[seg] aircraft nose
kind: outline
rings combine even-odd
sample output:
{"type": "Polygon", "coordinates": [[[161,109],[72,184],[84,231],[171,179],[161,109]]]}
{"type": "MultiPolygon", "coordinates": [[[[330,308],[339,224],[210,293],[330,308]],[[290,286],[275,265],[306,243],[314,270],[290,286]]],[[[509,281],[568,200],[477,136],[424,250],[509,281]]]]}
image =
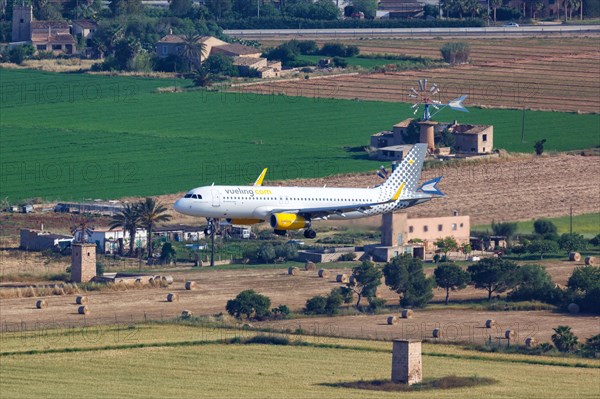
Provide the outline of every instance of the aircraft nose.
{"type": "Polygon", "coordinates": [[[179,199],[174,203],[173,207],[175,210],[176,211],[180,213],[184,213],[183,212],[184,203],[183,205],[184,200],[183,199],[179,199]]]}

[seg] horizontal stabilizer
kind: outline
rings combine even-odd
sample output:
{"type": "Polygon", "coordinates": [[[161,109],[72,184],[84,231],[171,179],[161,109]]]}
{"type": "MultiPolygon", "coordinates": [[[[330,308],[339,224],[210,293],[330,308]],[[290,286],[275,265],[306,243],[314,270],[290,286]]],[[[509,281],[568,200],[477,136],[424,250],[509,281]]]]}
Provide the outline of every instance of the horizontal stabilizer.
{"type": "Polygon", "coordinates": [[[451,109],[458,111],[465,112],[469,112],[467,108],[464,107],[462,103],[467,97],[467,95],[463,95],[449,102],[448,105],[451,109]]]}
{"type": "Polygon", "coordinates": [[[426,194],[436,195],[440,196],[444,196],[444,194],[442,191],[438,189],[437,185],[442,178],[442,176],[439,176],[422,184],[418,189],[417,191],[420,191],[426,194]]]}

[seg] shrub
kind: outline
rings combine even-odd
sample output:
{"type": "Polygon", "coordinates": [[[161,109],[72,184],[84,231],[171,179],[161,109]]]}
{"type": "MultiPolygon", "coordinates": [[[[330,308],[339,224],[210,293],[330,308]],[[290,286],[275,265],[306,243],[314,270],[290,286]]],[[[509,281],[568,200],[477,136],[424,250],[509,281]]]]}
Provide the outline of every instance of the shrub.
{"type": "Polygon", "coordinates": [[[531,242],[527,247],[527,251],[531,253],[540,253],[540,259],[542,259],[545,254],[551,253],[555,253],[559,251],[559,247],[556,241],[543,239],[542,241],[538,239],[531,242]]]}
{"type": "Polygon", "coordinates": [[[344,44],[335,42],[336,43],[325,43],[322,47],[319,52],[321,55],[333,57],[344,57],[346,54],[346,47],[344,44]]]}
{"type": "Polygon", "coordinates": [[[243,342],[246,344],[255,344],[278,345],[289,345],[289,339],[285,337],[278,336],[262,335],[257,335],[243,342]]]}
{"type": "Polygon", "coordinates": [[[520,278],[520,282],[517,288],[508,295],[508,299],[512,301],[528,301],[535,300],[556,305],[562,302],[564,295],[563,291],[556,287],[547,271],[542,265],[523,265],[519,270],[520,278]]]}
{"type": "Polygon", "coordinates": [[[368,298],[369,306],[369,310],[373,312],[377,311],[377,310],[382,308],[385,306],[386,300],[382,298],[373,297],[369,297],[371,298],[368,298]]]}
{"type": "Polygon", "coordinates": [[[316,296],[307,300],[304,310],[304,314],[325,314],[325,309],[327,302],[327,298],[322,296],[316,296]]]}
{"type": "Polygon", "coordinates": [[[563,250],[567,252],[583,250],[586,248],[587,244],[586,240],[582,235],[574,233],[572,234],[565,234],[567,233],[561,235],[558,241],[559,247],[563,250]]]}
{"type": "Polygon", "coordinates": [[[447,43],[442,46],[440,50],[443,58],[447,63],[454,65],[468,62],[470,54],[471,49],[469,44],[464,42],[454,42],[450,43],[447,43]]]}
{"type": "Polygon", "coordinates": [[[549,220],[545,219],[538,219],[534,221],[534,229],[535,233],[541,236],[544,236],[548,234],[556,234],[557,230],[556,225],[549,220]]]}
{"type": "Polygon", "coordinates": [[[348,62],[344,58],[338,57],[333,57],[333,63],[335,67],[341,68],[345,68],[348,66],[348,62]]]}
{"type": "Polygon", "coordinates": [[[226,305],[226,309],[229,314],[239,319],[241,319],[244,315],[248,319],[252,318],[261,319],[269,315],[270,299],[263,295],[257,293],[253,290],[244,290],[233,299],[228,301],[226,305]]]}
{"type": "Polygon", "coordinates": [[[321,296],[316,296],[307,300],[304,310],[304,313],[307,314],[320,315],[318,314],[334,315],[339,312],[339,308],[343,302],[343,298],[338,289],[333,289],[327,297],[321,296]]]}
{"type": "Polygon", "coordinates": [[[96,264],[96,275],[101,276],[104,274],[105,270],[103,263],[97,261],[96,264]]]}
{"type": "Polygon", "coordinates": [[[594,246],[600,246],[600,234],[597,235],[589,241],[590,244],[594,246]]]}
{"type": "Polygon", "coordinates": [[[352,252],[350,253],[345,253],[341,255],[340,256],[338,259],[340,261],[354,261],[356,258],[356,253],[352,252]]]}

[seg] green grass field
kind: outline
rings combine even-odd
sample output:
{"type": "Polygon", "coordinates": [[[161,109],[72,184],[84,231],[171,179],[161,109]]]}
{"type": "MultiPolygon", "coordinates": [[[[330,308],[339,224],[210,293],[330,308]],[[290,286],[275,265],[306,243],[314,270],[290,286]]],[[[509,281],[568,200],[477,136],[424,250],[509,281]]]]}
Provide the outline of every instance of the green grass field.
{"type": "MultiPolygon", "coordinates": [[[[391,59],[383,57],[373,58],[365,58],[356,56],[354,57],[342,57],[348,64],[350,66],[365,68],[371,68],[377,66],[382,66],[390,64],[395,64],[399,65],[399,69],[404,69],[424,67],[424,63],[417,60],[403,60],[391,59]]],[[[303,61],[309,62],[315,65],[323,58],[333,58],[320,55],[303,55],[298,58],[303,61]]]]}
{"type": "MultiPolygon", "coordinates": [[[[18,399],[25,398],[89,397],[94,398],[163,398],[167,397],[222,398],[397,398],[399,393],[356,390],[331,386],[337,383],[376,379],[389,379],[391,364],[391,343],[304,336],[290,336],[293,342],[306,342],[307,346],[290,346],[226,344],[217,341],[236,335],[251,336],[253,332],[177,325],[143,325],[129,328],[116,329],[113,325],[80,329],[35,331],[30,333],[3,333],[0,360],[0,389],[3,397],[18,399]]],[[[405,393],[400,394],[408,398],[481,398],[516,397],[539,398],[554,397],[557,392],[568,392],[570,397],[595,397],[598,385],[591,382],[597,380],[600,364],[597,360],[577,359],[561,359],[512,354],[481,353],[451,346],[424,344],[423,349],[423,367],[425,379],[435,379],[450,375],[487,377],[497,380],[495,384],[479,387],[405,393]]]]}
{"type": "MultiPolygon", "coordinates": [[[[393,123],[412,115],[407,104],[213,92],[156,93],[156,87],[174,86],[174,81],[166,80],[71,74],[55,74],[36,71],[0,69],[1,86],[0,100],[0,197],[15,202],[25,198],[41,197],[47,199],[117,198],[122,196],[172,193],[211,183],[242,184],[252,182],[263,167],[269,167],[268,180],[321,176],[375,169],[380,163],[366,160],[365,153],[348,151],[348,147],[361,147],[367,144],[370,134],[390,128],[393,123]]],[[[533,141],[543,137],[548,139],[547,150],[572,150],[599,145],[598,125],[600,116],[545,112],[528,112],[526,116],[525,144],[520,142],[522,115],[520,111],[472,109],[470,113],[457,115],[464,122],[495,124],[495,146],[513,151],[532,151],[533,141]]],[[[438,120],[455,119],[457,114],[444,111],[438,120]]]]}
{"type": "MultiPolygon", "coordinates": [[[[600,233],[600,213],[591,213],[593,214],[588,214],[573,216],[573,232],[576,233],[581,234],[590,239],[600,233]]],[[[565,217],[551,218],[547,218],[557,226],[558,234],[569,233],[570,229],[570,216],[563,216],[565,217]]],[[[527,221],[517,221],[517,233],[524,234],[530,234],[534,232],[534,228],[533,226],[534,220],[527,221]]],[[[482,231],[491,231],[491,225],[480,225],[473,227],[473,230],[482,231]]]]}

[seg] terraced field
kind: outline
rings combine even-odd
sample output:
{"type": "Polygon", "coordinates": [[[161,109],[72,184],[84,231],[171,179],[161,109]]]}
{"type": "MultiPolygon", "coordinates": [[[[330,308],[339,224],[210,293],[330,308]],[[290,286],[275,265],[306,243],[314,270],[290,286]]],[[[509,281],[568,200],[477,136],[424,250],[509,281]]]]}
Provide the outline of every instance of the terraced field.
{"type": "MultiPolygon", "coordinates": [[[[490,40],[464,40],[471,44],[471,65],[416,71],[377,73],[366,75],[342,77],[319,80],[303,80],[281,83],[272,82],[257,86],[254,90],[264,93],[298,95],[314,97],[325,97],[409,102],[408,90],[416,85],[416,79],[427,78],[441,86],[440,100],[448,101],[462,94],[469,94],[468,104],[477,106],[502,107],[596,113],[600,113],[600,49],[595,38],[557,38],[552,39],[490,40]]],[[[347,41],[343,43],[358,45],[364,54],[391,54],[429,57],[436,59],[440,58],[439,48],[449,40],[380,39],[347,41]]],[[[265,42],[265,46],[274,44],[265,42]]]]}

